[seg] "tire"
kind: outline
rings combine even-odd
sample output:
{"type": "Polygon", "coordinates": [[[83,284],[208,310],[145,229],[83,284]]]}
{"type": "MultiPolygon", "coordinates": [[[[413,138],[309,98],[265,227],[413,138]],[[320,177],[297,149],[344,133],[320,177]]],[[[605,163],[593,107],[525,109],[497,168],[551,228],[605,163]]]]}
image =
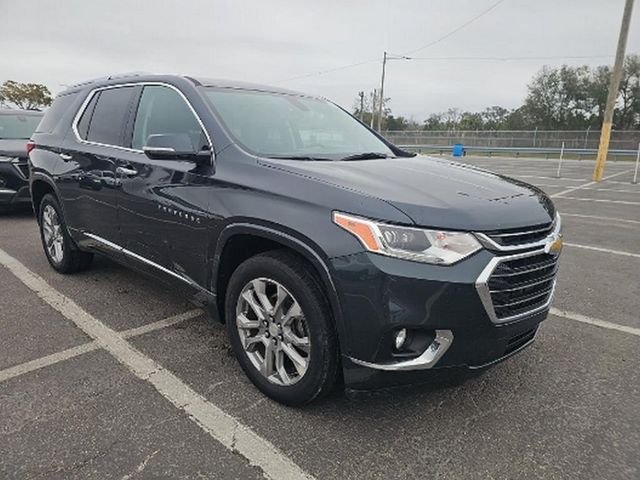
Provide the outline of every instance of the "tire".
{"type": "Polygon", "coordinates": [[[231,345],[241,367],[256,387],[269,397],[281,403],[292,406],[304,405],[330,392],[336,380],[338,365],[338,349],[335,329],[327,301],[307,264],[293,253],[277,250],[252,257],[241,264],[233,273],[228,284],[225,302],[226,325],[231,345]],[[283,298],[282,303],[270,315],[258,295],[259,290],[265,293],[269,306],[276,306],[279,298],[283,298]],[[273,362],[270,369],[268,362],[260,362],[260,357],[267,359],[267,348],[271,349],[273,362]],[[263,312],[267,325],[262,321],[247,298],[263,312]]]}
{"type": "Polygon", "coordinates": [[[69,234],[67,228],[60,206],[55,196],[51,194],[46,194],[41,201],[38,214],[38,220],[41,240],[45,254],[51,266],[57,271],[61,273],[71,273],[87,269],[91,264],[93,257],[92,253],[80,251],[69,234]]]}

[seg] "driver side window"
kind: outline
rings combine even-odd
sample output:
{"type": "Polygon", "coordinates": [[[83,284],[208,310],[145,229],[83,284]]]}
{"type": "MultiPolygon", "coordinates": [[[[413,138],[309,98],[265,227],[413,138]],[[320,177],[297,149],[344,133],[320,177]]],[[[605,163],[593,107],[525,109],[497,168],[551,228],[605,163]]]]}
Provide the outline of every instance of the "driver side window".
{"type": "Polygon", "coordinates": [[[132,142],[132,148],[141,150],[146,143],[149,136],[156,134],[186,134],[190,138],[194,151],[199,151],[208,145],[207,139],[197,119],[183,98],[173,89],[165,86],[157,85],[149,85],[144,87],[139,103],[134,124],[132,142]]]}

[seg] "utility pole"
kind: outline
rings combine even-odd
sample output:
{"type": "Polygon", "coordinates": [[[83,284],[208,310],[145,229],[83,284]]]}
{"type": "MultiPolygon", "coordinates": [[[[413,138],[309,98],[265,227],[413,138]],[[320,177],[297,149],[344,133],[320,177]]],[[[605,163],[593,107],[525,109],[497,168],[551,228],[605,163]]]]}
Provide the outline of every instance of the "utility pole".
{"type": "Polygon", "coordinates": [[[602,178],[608,151],[609,144],[612,126],[613,115],[619,87],[623,71],[625,52],[633,4],[633,0],[626,0],[623,15],[618,41],[614,66],[611,76],[607,101],[601,132],[599,147],[595,168],[593,174],[593,180],[599,182],[602,178]]]}
{"type": "Polygon", "coordinates": [[[379,97],[377,128],[378,132],[381,132],[382,126],[383,107],[384,99],[384,88],[385,76],[387,57],[387,52],[384,50],[382,68],[381,83],[379,97]]]}
{"type": "Polygon", "coordinates": [[[364,91],[360,91],[358,94],[360,98],[360,116],[359,114],[360,121],[363,121],[364,117],[364,91]]]}
{"type": "Polygon", "coordinates": [[[374,128],[374,124],[376,107],[377,89],[374,88],[373,92],[371,93],[372,105],[372,109],[370,121],[370,128],[372,129],[374,128]]]}

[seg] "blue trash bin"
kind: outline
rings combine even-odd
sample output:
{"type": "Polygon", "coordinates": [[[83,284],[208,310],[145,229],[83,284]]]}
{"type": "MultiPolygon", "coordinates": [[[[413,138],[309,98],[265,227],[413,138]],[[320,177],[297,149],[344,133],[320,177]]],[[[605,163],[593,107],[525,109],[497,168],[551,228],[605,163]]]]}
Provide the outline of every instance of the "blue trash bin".
{"type": "Polygon", "coordinates": [[[453,147],[452,153],[454,157],[459,157],[463,156],[464,152],[464,149],[463,144],[459,143],[457,145],[456,143],[453,147]]]}

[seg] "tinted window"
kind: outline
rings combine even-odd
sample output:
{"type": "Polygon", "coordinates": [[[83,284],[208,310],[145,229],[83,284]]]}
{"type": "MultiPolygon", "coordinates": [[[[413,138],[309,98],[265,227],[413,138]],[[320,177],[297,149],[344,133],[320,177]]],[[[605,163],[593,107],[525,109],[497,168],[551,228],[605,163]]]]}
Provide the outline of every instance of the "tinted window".
{"type": "Polygon", "coordinates": [[[27,115],[16,113],[10,113],[8,114],[0,114],[0,139],[29,139],[42,117],[39,115],[27,115]]]}
{"type": "Polygon", "coordinates": [[[120,87],[102,90],[95,106],[88,130],[87,140],[94,142],[110,145],[123,146],[123,132],[130,102],[135,87],[120,87]]]}
{"type": "Polygon", "coordinates": [[[72,104],[78,94],[70,94],[62,96],[58,96],[54,101],[50,108],[47,109],[44,116],[35,131],[39,133],[52,133],[63,115],[72,104]]]}
{"type": "Polygon", "coordinates": [[[319,99],[307,97],[274,93],[224,89],[207,88],[205,92],[207,97],[232,135],[249,150],[265,156],[313,156],[339,159],[354,154],[374,152],[393,157],[393,152],[379,139],[355,119],[332,103],[319,99]]]}
{"type": "Polygon", "coordinates": [[[91,100],[85,109],[77,125],[77,128],[79,136],[84,139],[87,139],[87,136],[90,122],[98,99],[101,93],[99,92],[92,96],[91,100]]]}
{"type": "Polygon", "coordinates": [[[145,86],[138,107],[133,131],[132,148],[142,149],[150,135],[159,134],[187,134],[191,140],[194,150],[200,150],[208,143],[197,119],[183,98],[174,90],[167,86],[145,86]]]}

